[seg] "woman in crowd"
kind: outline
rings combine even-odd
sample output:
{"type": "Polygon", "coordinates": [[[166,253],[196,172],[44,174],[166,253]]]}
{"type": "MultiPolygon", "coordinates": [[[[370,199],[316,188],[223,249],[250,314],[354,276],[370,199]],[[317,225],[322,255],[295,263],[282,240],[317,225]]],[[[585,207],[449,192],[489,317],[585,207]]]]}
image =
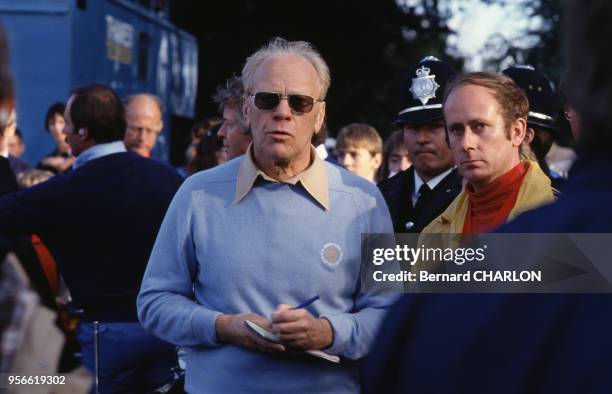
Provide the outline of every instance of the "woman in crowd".
{"type": "Polygon", "coordinates": [[[56,142],[56,149],[40,161],[36,168],[50,171],[55,174],[64,173],[70,169],[75,159],[71,152],[70,147],[66,141],[66,137],[63,131],[65,123],[64,116],[65,104],[61,102],[56,102],[50,106],[45,117],[45,127],[56,142]]]}
{"type": "Polygon", "coordinates": [[[407,169],[411,166],[411,160],[407,149],[404,143],[403,134],[403,130],[395,130],[386,141],[383,148],[383,161],[377,177],[379,182],[383,180],[391,177],[398,173],[407,169]]]}

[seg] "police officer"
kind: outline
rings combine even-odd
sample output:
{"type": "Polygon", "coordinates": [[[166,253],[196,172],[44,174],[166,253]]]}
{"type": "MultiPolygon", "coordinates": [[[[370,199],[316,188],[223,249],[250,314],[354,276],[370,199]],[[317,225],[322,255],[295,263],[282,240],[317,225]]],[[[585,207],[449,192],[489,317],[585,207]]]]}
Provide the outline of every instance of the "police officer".
{"type": "Polygon", "coordinates": [[[554,189],[561,190],[566,180],[559,174],[550,169],[545,159],[558,133],[556,122],[556,115],[559,109],[557,100],[553,85],[549,78],[543,73],[528,65],[514,65],[501,72],[513,79],[516,84],[523,90],[529,101],[528,127],[525,139],[532,154],[531,158],[537,160],[540,166],[550,179],[554,189]]]}
{"type": "Polygon", "coordinates": [[[443,94],[447,83],[456,75],[456,71],[447,63],[429,55],[410,68],[401,85],[400,101],[401,107],[395,122],[403,131],[405,144],[413,161],[413,165],[408,169],[380,183],[379,187],[389,207],[393,222],[395,232],[403,232],[418,233],[435,218],[445,210],[461,190],[461,178],[454,166],[453,156],[447,142],[442,109],[443,94]]]}

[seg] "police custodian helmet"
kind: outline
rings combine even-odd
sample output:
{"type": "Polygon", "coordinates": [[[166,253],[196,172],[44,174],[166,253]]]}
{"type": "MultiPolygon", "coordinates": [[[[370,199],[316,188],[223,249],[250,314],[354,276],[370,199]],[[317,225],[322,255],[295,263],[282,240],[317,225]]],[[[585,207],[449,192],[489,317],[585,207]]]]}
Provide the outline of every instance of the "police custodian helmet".
{"type": "Polygon", "coordinates": [[[430,122],[443,116],[442,107],[442,102],[445,89],[448,82],[458,74],[451,65],[432,56],[427,56],[410,68],[401,84],[400,99],[400,103],[401,107],[396,118],[395,123],[399,126],[405,124],[422,124],[430,122]]]}
{"type": "Polygon", "coordinates": [[[554,133],[556,130],[555,118],[558,111],[558,105],[557,98],[554,92],[552,83],[545,74],[528,65],[515,65],[502,71],[502,73],[510,77],[523,91],[527,97],[529,102],[529,107],[528,124],[538,126],[546,129],[554,133]]]}

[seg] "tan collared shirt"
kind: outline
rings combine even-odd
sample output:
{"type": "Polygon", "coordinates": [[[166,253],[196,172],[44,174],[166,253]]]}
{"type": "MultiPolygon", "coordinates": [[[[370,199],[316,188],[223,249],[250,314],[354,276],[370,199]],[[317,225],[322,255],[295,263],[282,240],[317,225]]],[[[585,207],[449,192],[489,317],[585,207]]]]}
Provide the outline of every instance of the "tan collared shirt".
{"type": "Polygon", "coordinates": [[[239,203],[249,192],[253,187],[256,180],[259,176],[268,181],[275,182],[280,182],[295,185],[299,182],[304,188],[324,209],[329,210],[329,193],[327,172],[325,167],[325,163],[319,158],[314,147],[310,146],[310,152],[311,164],[305,170],[289,179],[282,181],[275,180],[267,175],[257,167],[253,159],[252,154],[253,146],[251,142],[245,155],[244,155],[238,171],[234,203],[239,203]]]}

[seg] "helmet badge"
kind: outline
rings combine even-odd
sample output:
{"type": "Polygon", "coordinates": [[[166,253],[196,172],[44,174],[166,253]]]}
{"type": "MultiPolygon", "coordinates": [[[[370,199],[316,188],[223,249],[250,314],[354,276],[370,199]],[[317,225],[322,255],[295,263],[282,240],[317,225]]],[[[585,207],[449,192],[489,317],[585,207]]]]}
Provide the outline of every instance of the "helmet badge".
{"type": "Polygon", "coordinates": [[[429,75],[431,70],[424,65],[416,70],[417,77],[412,79],[412,83],[410,91],[415,99],[420,100],[423,105],[427,104],[428,100],[436,97],[435,92],[440,86],[435,80],[435,75],[429,75]]]}

